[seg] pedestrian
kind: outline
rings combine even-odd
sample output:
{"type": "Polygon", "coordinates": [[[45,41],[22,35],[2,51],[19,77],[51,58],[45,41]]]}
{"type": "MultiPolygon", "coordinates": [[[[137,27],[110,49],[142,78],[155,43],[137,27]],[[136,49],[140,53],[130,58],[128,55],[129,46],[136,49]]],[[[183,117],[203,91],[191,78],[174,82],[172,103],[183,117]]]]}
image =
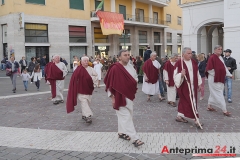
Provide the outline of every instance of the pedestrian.
{"type": "Polygon", "coordinates": [[[5,70],[6,66],[6,64],[8,60],[7,56],[6,56],[2,59],[1,64],[1,69],[2,71],[5,70]]]}
{"type": "Polygon", "coordinates": [[[60,62],[60,56],[58,55],[54,55],[53,57],[54,61],[45,66],[45,77],[46,75],[45,80],[49,82],[51,86],[52,99],[53,103],[54,104],[56,105],[60,103],[64,103],[63,93],[64,87],[64,80],[67,73],[68,72],[66,67],[64,63],[62,62],[60,62]]]}
{"type": "Polygon", "coordinates": [[[40,64],[37,64],[34,69],[33,74],[32,72],[31,78],[33,78],[33,83],[34,81],[38,91],[39,91],[40,84],[40,80],[42,79],[42,73],[40,68],[40,64]]]}
{"type": "Polygon", "coordinates": [[[15,62],[15,57],[13,56],[11,56],[10,59],[6,64],[6,72],[9,73],[10,78],[12,82],[13,88],[13,93],[16,93],[16,79],[19,72],[19,64],[16,60],[15,62]]]}
{"type": "Polygon", "coordinates": [[[150,96],[158,94],[159,100],[161,101],[166,99],[162,97],[161,96],[159,89],[159,77],[160,69],[161,65],[160,64],[156,59],[157,55],[156,56],[156,52],[152,52],[149,59],[148,60],[144,62],[143,68],[142,68],[144,73],[143,80],[142,91],[148,96],[147,100],[148,102],[151,101],[150,96]]]}
{"type": "MultiPolygon", "coordinates": [[[[223,52],[225,52],[224,62],[227,68],[232,75],[233,73],[233,71],[237,69],[236,60],[232,57],[231,56],[232,51],[229,49],[227,49],[223,52]]],[[[228,103],[232,103],[232,78],[230,77],[225,77],[225,83],[227,87],[228,93],[227,97],[228,101],[228,103]]],[[[224,97],[225,95],[225,86],[224,88],[224,97]]]]}
{"type": "Polygon", "coordinates": [[[177,58],[178,55],[176,54],[172,54],[170,58],[171,59],[167,61],[164,66],[163,70],[163,74],[164,80],[167,86],[167,90],[168,104],[172,106],[172,107],[176,107],[176,88],[174,82],[173,73],[174,75],[174,66],[176,62],[177,58]]]}
{"type": "Polygon", "coordinates": [[[77,56],[75,56],[73,63],[73,73],[80,64],[80,62],[77,56]]]}
{"type": "Polygon", "coordinates": [[[150,57],[150,55],[152,52],[149,46],[148,46],[146,51],[144,53],[144,62],[147,61],[150,57]]]}
{"type": "Polygon", "coordinates": [[[209,57],[208,62],[206,68],[206,75],[208,79],[210,94],[208,101],[208,105],[207,110],[210,111],[217,111],[211,106],[216,106],[222,109],[223,113],[223,115],[228,116],[228,117],[231,116],[231,113],[227,111],[226,107],[226,103],[223,94],[225,80],[225,76],[226,77],[232,78],[232,75],[227,68],[224,63],[224,61],[221,55],[222,53],[222,46],[220,45],[216,45],[214,48],[214,54],[213,54],[209,57]]]}
{"type": "Polygon", "coordinates": [[[70,80],[68,94],[66,106],[67,110],[67,113],[73,112],[75,108],[74,108],[77,104],[77,98],[80,101],[82,110],[82,119],[83,119],[88,123],[92,123],[92,118],[93,114],[91,110],[90,105],[92,98],[92,94],[94,89],[94,85],[97,85],[98,81],[98,76],[96,72],[93,68],[88,65],[89,59],[89,58],[85,56],[81,58],[81,65],[74,71],[72,76],[70,80]]]}
{"type": "Polygon", "coordinates": [[[201,89],[200,94],[200,100],[203,100],[204,96],[205,81],[205,77],[206,63],[206,59],[205,61],[204,56],[203,54],[199,54],[197,55],[198,61],[198,67],[200,75],[202,79],[201,89]]]}
{"type": "Polygon", "coordinates": [[[19,63],[21,66],[21,74],[22,72],[22,71],[26,69],[27,65],[27,60],[26,62],[24,55],[21,60],[20,59],[19,63]]]}
{"type": "Polygon", "coordinates": [[[68,64],[65,58],[62,58],[63,62],[66,66],[67,68],[68,64]]]}
{"type": "Polygon", "coordinates": [[[182,59],[178,60],[175,65],[174,76],[174,82],[177,88],[177,91],[179,95],[180,99],[178,105],[178,112],[177,116],[175,120],[179,122],[187,123],[188,122],[185,118],[195,119],[195,124],[199,129],[204,124],[198,123],[199,114],[197,108],[197,97],[198,89],[201,89],[201,86],[202,80],[198,70],[198,66],[197,62],[193,59],[192,58],[192,53],[191,48],[187,47],[186,47],[182,50],[183,55],[182,59]]]}
{"type": "Polygon", "coordinates": [[[28,82],[31,77],[27,71],[28,70],[24,69],[21,75],[22,77],[22,79],[24,86],[26,92],[28,88],[28,82]]]}
{"type": "Polygon", "coordinates": [[[102,68],[103,66],[99,61],[99,59],[97,59],[97,63],[94,65],[94,69],[98,75],[98,83],[97,87],[100,88],[99,84],[100,86],[100,84],[102,72],[102,68]]]}
{"type": "MultiPolygon", "coordinates": [[[[28,69],[27,69],[30,74],[31,76],[34,69],[36,64],[37,64],[36,59],[37,58],[33,57],[32,56],[31,61],[28,66],[28,69]]],[[[31,84],[33,81],[33,77],[31,80],[31,84]]]]}
{"type": "Polygon", "coordinates": [[[44,56],[40,59],[40,68],[42,71],[42,77],[46,76],[45,75],[45,74],[44,70],[47,63],[46,59],[46,55],[42,55],[44,56]]]}
{"type": "Polygon", "coordinates": [[[107,91],[108,95],[108,97],[111,97],[112,101],[113,108],[117,111],[116,112],[118,119],[118,137],[128,141],[133,140],[133,145],[136,147],[140,146],[144,144],[145,143],[140,140],[139,141],[139,137],[136,132],[133,122],[133,100],[135,99],[135,95],[137,90],[137,84],[138,80],[137,76],[136,71],[130,63],[129,65],[130,56],[129,52],[126,50],[120,50],[119,55],[118,53],[119,59],[119,63],[117,62],[115,63],[110,67],[108,72],[104,80],[106,87],[105,91],[107,91]]]}

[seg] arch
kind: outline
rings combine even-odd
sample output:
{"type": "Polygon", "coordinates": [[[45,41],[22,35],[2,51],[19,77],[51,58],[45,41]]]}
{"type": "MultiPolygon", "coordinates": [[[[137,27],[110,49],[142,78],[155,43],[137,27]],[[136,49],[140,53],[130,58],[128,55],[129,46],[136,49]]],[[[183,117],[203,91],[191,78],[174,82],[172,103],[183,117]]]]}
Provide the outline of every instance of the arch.
{"type": "Polygon", "coordinates": [[[220,18],[211,18],[213,19],[208,19],[200,23],[195,27],[194,34],[201,34],[201,31],[203,27],[206,27],[203,25],[209,24],[214,22],[218,22],[219,24],[219,22],[224,23],[224,20],[220,18]]]}

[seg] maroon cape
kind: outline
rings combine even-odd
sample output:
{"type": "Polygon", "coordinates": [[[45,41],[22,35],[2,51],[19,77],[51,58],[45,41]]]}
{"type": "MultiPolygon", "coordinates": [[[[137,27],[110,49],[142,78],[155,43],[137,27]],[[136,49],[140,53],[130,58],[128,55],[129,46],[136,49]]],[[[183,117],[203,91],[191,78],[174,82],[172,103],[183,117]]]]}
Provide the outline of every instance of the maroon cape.
{"type": "Polygon", "coordinates": [[[77,99],[78,93],[86,95],[92,95],[93,89],[94,91],[94,86],[93,81],[91,77],[85,68],[81,65],[73,72],[69,85],[67,100],[66,105],[67,113],[73,112],[75,108],[73,107],[77,105],[77,99]]]}
{"type": "Polygon", "coordinates": [[[216,54],[212,54],[208,60],[206,68],[206,72],[205,73],[208,79],[208,71],[214,69],[215,73],[214,80],[214,82],[220,82],[224,84],[225,82],[226,71],[225,67],[223,63],[216,54]]]}
{"type": "Polygon", "coordinates": [[[173,78],[174,71],[174,67],[171,63],[169,59],[165,64],[163,69],[167,71],[168,72],[168,76],[169,82],[168,86],[171,87],[175,86],[173,78]]]}
{"type": "Polygon", "coordinates": [[[119,107],[122,106],[126,106],[126,98],[127,98],[133,101],[135,99],[135,95],[137,90],[137,83],[136,81],[128,72],[123,66],[123,65],[117,62],[117,63],[112,64],[108,70],[107,74],[104,80],[106,87],[105,91],[109,91],[108,90],[114,95],[115,99],[115,104],[113,107],[114,109],[119,110],[119,107]]]}
{"type": "Polygon", "coordinates": [[[52,99],[53,98],[57,97],[56,96],[56,80],[62,80],[64,79],[62,70],[59,69],[55,64],[56,63],[50,62],[48,63],[47,63],[44,70],[45,72],[45,79],[47,82],[48,80],[51,86],[52,99]]]}
{"type": "Polygon", "coordinates": [[[147,59],[149,60],[145,61],[143,67],[142,66],[143,71],[146,75],[148,79],[149,80],[145,82],[150,83],[154,84],[158,81],[159,77],[159,70],[153,65],[153,61],[151,59],[147,59]]]}
{"type": "MultiPolygon", "coordinates": [[[[195,118],[192,108],[191,100],[190,99],[188,86],[187,82],[184,77],[184,79],[183,82],[177,90],[178,94],[180,99],[178,105],[178,112],[183,113],[185,117],[192,118],[192,119],[195,118]]],[[[192,58],[193,74],[194,92],[194,97],[196,101],[196,109],[197,107],[197,102],[198,84],[198,64],[192,58]]],[[[177,73],[181,73],[182,69],[181,63],[181,59],[177,61],[175,65],[175,68],[179,68],[178,69],[177,73]]],[[[186,73],[187,80],[188,80],[190,84],[190,78],[188,69],[184,61],[183,64],[183,68],[185,69],[186,73]]],[[[190,86],[192,89],[191,83],[190,86]]],[[[199,117],[198,113],[197,116],[198,117],[199,117]]]]}

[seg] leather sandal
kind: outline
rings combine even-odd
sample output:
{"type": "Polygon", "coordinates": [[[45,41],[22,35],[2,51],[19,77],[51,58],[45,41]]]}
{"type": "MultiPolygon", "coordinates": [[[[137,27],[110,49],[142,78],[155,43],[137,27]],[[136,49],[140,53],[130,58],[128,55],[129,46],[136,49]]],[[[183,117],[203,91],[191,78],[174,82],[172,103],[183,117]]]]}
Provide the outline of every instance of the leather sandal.
{"type": "Polygon", "coordinates": [[[138,147],[144,144],[144,142],[143,142],[138,139],[139,140],[135,140],[132,144],[136,147],[138,147]]]}
{"type": "Polygon", "coordinates": [[[208,106],[207,111],[217,111],[217,110],[211,107],[209,107],[208,106]]]}
{"type": "Polygon", "coordinates": [[[130,141],[131,140],[130,136],[127,135],[122,133],[118,133],[118,137],[125,140],[130,141]]]}
{"type": "Polygon", "coordinates": [[[164,97],[160,97],[162,98],[159,98],[160,103],[162,101],[166,99],[164,97]]]}
{"type": "Polygon", "coordinates": [[[177,117],[175,120],[178,122],[188,123],[189,122],[185,119],[181,117],[177,117]]]}
{"type": "Polygon", "coordinates": [[[226,112],[222,114],[225,116],[230,117],[231,115],[231,113],[230,112],[226,112]]]}

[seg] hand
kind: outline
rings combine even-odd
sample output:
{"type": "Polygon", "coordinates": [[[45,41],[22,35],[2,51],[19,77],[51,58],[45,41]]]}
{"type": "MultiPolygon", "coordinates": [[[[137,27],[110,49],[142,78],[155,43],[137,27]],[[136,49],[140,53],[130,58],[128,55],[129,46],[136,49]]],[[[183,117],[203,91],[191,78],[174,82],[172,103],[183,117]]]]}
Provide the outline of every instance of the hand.
{"type": "Polygon", "coordinates": [[[146,75],[144,77],[146,83],[148,80],[149,80],[147,76],[146,75]]]}
{"type": "Polygon", "coordinates": [[[112,100],[112,105],[114,108],[115,102],[115,98],[112,94],[111,98],[112,100]]]}
{"type": "Polygon", "coordinates": [[[167,85],[169,85],[169,81],[167,80],[165,81],[167,85]]]}
{"type": "Polygon", "coordinates": [[[187,74],[186,73],[184,68],[181,72],[181,77],[183,77],[187,74]]]}
{"type": "Polygon", "coordinates": [[[230,69],[232,68],[228,67],[227,66],[228,70],[232,70],[230,69]]]}

